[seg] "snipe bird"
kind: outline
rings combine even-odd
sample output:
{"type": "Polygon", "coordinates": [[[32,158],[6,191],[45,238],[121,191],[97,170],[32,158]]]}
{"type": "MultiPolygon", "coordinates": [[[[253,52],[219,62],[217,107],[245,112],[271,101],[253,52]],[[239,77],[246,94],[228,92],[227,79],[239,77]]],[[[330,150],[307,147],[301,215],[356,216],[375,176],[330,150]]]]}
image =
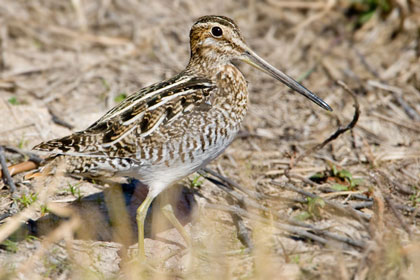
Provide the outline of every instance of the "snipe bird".
{"type": "Polygon", "coordinates": [[[190,35],[191,56],[188,64],[183,71],[171,78],[142,89],[128,97],[85,130],[64,137],[39,144],[34,149],[47,152],[51,155],[45,162],[53,162],[57,159],[65,160],[67,173],[98,177],[109,176],[126,176],[138,179],[149,186],[148,195],[137,211],[138,239],[139,257],[144,259],[144,222],[148,208],[155,197],[172,184],[203,167],[222,153],[233,140],[239,129],[246,113],[249,101],[246,80],[240,71],[231,61],[243,61],[268,74],[327,110],[332,111],[331,107],[316,95],[287,75],[272,66],[261,58],[246,45],[237,25],[232,19],[222,16],[205,16],[198,19],[191,28],[190,35]]]}

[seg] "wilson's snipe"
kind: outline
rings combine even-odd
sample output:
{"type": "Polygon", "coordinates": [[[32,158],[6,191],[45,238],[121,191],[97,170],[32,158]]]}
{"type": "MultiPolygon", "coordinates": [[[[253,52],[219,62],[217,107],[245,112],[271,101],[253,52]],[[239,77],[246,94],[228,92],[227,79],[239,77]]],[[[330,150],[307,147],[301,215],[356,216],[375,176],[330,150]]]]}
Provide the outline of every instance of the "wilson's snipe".
{"type": "Polygon", "coordinates": [[[51,159],[65,159],[67,173],[94,176],[127,176],[137,178],[150,187],[147,197],[137,211],[137,218],[139,237],[139,256],[144,258],[144,222],[147,211],[153,199],[167,187],[199,169],[222,153],[235,137],[247,110],[248,102],[247,82],[241,72],[232,64],[233,60],[244,61],[270,75],[311,100],[323,108],[331,111],[331,107],[314,94],[287,75],[276,69],[259,57],[246,45],[237,25],[229,18],[221,16],[205,16],[198,19],[190,31],[191,57],[186,69],[171,79],[154,84],[131,95],[84,131],[77,132],[69,136],[39,144],[35,149],[52,153],[51,159]]]}

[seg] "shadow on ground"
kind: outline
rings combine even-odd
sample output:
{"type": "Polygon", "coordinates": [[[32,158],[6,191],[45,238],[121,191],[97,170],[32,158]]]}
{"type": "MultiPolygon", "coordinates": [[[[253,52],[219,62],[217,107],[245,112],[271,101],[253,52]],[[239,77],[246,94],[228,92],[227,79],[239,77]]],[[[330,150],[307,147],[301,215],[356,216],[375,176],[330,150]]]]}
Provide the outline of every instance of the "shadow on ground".
{"type": "MultiPolygon", "coordinates": [[[[148,192],[148,187],[139,181],[134,179],[126,184],[122,184],[117,187],[105,189],[104,191],[86,196],[71,203],[69,207],[74,210],[81,219],[81,227],[75,234],[75,239],[82,239],[102,241],[115,241],[114,229],[113,225],[118,223],[119,215],[113,219],[111,211],[127,214],[129,220],[131,237],[136,236],[137,232],[136,215],[136,211],[145,198],[148,192]],[[109,203],[106,203],[107,195],[114,193],[120,191],[123,197],[125,211],[118,209],[111,210],[109,203]]],[[[165,198],[155,200],[149,209],[145,224],[145,238],[158,239],[157,234],[172,227],[168,222],[161,226],[157,227],[153,226],[156,220],[161,218],[162,214],[160,209],[166,199],[171,205],[174,210],[175,215],[182,225],[185,225],[193,220],[193,211],[196,204],[193,194],[189,188],[180,185],[167,191],[165,198]]],[[[19,229],[11,238],[17,241],[22,240],[30,236],[40,237],[47,235],[55,229],[64,220],[69,219],[50,213],[36,220],[30,220],[19,229]]],[[[135,244],[138,241],[134,238],[130,238],[127,245],[135,244]]],[[[113,202],[112,196],[110,201],[113,202]]]]}

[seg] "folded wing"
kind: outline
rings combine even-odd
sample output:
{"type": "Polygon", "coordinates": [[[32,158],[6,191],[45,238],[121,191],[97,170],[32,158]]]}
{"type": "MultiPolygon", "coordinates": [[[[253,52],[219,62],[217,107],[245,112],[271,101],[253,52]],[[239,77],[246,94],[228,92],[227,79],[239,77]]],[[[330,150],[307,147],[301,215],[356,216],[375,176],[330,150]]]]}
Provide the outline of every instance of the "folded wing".
{"type": "Polygon", "coordinates": [[[118,145],[135,138],[137,142],[150,135],[161,126],[176,121],[177,117],[184,113],[195,110],[195,108],[208,101],[215,85],[208,79],[189,76],[184,73],[180,74],[166,81],[152,85],[137,92],[131,95],[122,102],[113,108],[97,121],[84,131],[77,132],[65,137],[44,142],[34,147],[35,150],[43,151],[53,154],[61,154],[65,155],[93,157],[116,156],[115,154],[110,154],[118,145]]]}

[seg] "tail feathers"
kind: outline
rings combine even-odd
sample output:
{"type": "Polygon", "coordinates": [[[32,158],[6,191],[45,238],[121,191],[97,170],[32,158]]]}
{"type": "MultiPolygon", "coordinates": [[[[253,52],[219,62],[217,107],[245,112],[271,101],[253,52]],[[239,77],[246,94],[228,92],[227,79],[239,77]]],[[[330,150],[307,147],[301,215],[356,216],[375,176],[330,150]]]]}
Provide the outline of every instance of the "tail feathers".
{"type": "Polygon", "coordinates": [[[94,154],[100,152],[100,146],[94,144],[97,142],[97,135],[87,134],[78,132],[68,136],[61,138],[52,140],[38,144],[32,149],[53,154],[67,154],[67,155],[94,154]]]}
{"type": "MultiPolygon", "coordinates": [[[[57,162],[57,159],[63,158],[62,157],[54,155],[43,160],[40,165],[34,168],[24,171],[31,171],[23,177],[27,180],[47,175],[50,173],[52,168],[51,163],[53,162],[57,162]]],[[[57,163],[53,166],[55,170],[57,165],[57,163]]]]}
{"type": "Polygon", "coordinates": [[[37,169],[25,175],[25,179],[30,179],[38,177],[57,175],[59,174],[64,175],[70,175],[68,174],[77,175],[81,175],[89,173],[96,177],[96,173],[100,174],[99,170],[95,170],[95,162],[92,158],[84,157],[77,157],[61,155],[54,155],[47,158],[43,161],[41,166],[37,169]]]}
{"type": "Polygon", "coordinates": [[[73,172],[73,168],[70,164],[69,166],[67,158],[68,157],[62,156],[53,155],[53,156],[46,158],[39,167],[38,169],[33,170],[29,173],[24,176],[24,178],[28,180],[40,177],[48,177],[52,175],[58,175],[56,174],[65,175],[73,172]]]}
{"type": "Polygon", "coordinates": [[[43,174],[40,172],[31,172],[27,174],[24,177],[25,180],[29,180],[34,178],[41,177],[43,174]]]}

